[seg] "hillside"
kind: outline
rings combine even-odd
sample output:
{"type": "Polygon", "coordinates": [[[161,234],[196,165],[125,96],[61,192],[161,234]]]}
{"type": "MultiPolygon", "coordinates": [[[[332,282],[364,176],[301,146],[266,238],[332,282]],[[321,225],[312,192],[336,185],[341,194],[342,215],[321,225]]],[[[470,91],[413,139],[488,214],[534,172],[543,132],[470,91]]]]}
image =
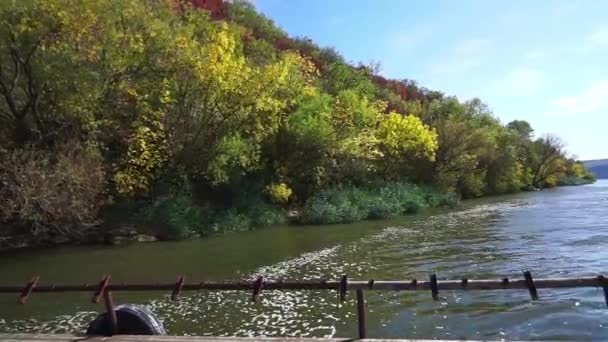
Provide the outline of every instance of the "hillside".
{"type": "Polygon", "coordinates": [[[608,159],[598,159],[600,160],[596,160],[584,161],[585,166],[594,174],[595,174],[598,179],[608,179],[608,159]]]}
{"type": "Polygon", "coordinates": [[[0,1],[0,22],[20,24],[0,26],[0,60],[6,61],[0,74],[0,85],[8,85],[0,99],[0,212],[0,235],[25,235],[24,239],[87,239],[87,235],[106,236],[95,231],[127,225],[163,239],[175,239],[256,228],[286,222],[288,210],[300,212],[302,223],[334,223],[383,218],[453,203],[455,198],[468,198],[593,181],[583,164],[567,157],[562,141],[553,134],[535,138],[533,127],[522,119],[503,124],[488,104],[476,98],[464,101],[405,79],[389,79],[380,75],[378,66],[352,63],[333,48],[322,47],[305,37],[293,37],[257,11],[252,2],[210,0],[170,1],[47,0],[43,1],[0,1]]]}

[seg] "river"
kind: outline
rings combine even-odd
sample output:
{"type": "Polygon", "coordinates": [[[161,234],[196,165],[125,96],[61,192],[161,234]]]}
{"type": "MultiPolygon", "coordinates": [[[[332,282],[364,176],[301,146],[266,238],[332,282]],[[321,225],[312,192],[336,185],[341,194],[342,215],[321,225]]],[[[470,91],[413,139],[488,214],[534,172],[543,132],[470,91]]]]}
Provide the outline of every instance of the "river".
{"type": "MultiPolygon", "coordinates": [[[[569,187],[464,202],[458,209],[433,211],[386,221],[371,221],[348,225],[279,227],[194,241],[149,243],[126,246],[65,247],[47,250],[5,253],[0,256],[0,284],[24,284],[37,273],[43,282],[95,283],[105,273],[111,274],[114,281],[174,281],[180,273],[193,280],[253,279],[260,275],[272,279],[303,279],[336,278],[347,273],[351,279],[428,279],[429,273],[435,272],[440,279],[520,277],[522,269],[530,269],[535,277],[565,277],[597,275],[608,271],[608,180],[587,186],[569,187]]],[[[541,290],[539,302],[531,302],[526,290],[440,292],[440,301],[433,301],[429,293],[368,291],[368,336],[389,338],[550,339],[608,340],[608,313],[601,289],[541,290]]],[[[187,293],[177,302],[170,301],[168,293],[115,293],[115,302],[143,303],[160,317],[171,334],[260,336],[356,336],[356,320],[353,299],[338,308],[334,292],[263,291],[258,303],[251,302],[251,294],[242,292],[209,292],[187,293]]],[[[27,305],[16,305],[16,296],[0,295],[0,332],[81,332],[103,307],[90,304],[91,294],[34,294],[27,305]]]]}

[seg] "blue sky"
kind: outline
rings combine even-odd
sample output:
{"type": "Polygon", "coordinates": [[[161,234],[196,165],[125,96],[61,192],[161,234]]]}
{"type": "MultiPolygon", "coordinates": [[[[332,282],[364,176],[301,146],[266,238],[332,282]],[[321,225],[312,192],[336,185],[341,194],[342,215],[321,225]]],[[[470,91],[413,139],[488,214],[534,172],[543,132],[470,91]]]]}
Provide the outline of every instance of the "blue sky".
{"type": "Polygon", "coordinates": [[[489,1],[479,0],[428,0],[422,1],[398,0],[255,0],[256,7],[291,35],[309,37],[322,46],[333,46],[349,60],[355,62],[380,62],[381,74],[393,78],[406,78],[418,81],[420,85],[456,96],[462,100],[477,97],[488,103],[503,123],[516,119],[527,119],[540,135],[547,133],[557,134],[566,142],[568,151],[582,159],[608,158],[608,8],[608,1],[514,0],[489,1]]]}

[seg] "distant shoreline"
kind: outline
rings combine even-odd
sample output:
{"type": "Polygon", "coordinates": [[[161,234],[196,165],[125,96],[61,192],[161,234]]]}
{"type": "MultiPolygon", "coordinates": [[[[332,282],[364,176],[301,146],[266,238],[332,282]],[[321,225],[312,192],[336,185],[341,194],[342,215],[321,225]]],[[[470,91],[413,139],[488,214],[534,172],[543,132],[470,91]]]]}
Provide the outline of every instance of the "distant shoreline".
{"type": "Polygon", "coordinates": [[[595,175],[597,179],[608,179],[608,159],[593,159],[595,160],[591,160],[583,161],[583,164],[595,175]]]}

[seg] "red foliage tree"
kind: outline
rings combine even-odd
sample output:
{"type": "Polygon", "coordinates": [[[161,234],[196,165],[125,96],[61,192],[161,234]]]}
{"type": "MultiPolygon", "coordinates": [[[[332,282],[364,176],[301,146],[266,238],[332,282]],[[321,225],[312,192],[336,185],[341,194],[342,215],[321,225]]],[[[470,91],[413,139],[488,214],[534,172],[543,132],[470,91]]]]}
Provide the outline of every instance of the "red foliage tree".
{"type": "Polygon", "coordinates": [[[204,9],[210,12],[213,19],[219,20],[225,18],[224,4],[224,0],[191,0],[192,5],[196,8],[204,9]]]}

